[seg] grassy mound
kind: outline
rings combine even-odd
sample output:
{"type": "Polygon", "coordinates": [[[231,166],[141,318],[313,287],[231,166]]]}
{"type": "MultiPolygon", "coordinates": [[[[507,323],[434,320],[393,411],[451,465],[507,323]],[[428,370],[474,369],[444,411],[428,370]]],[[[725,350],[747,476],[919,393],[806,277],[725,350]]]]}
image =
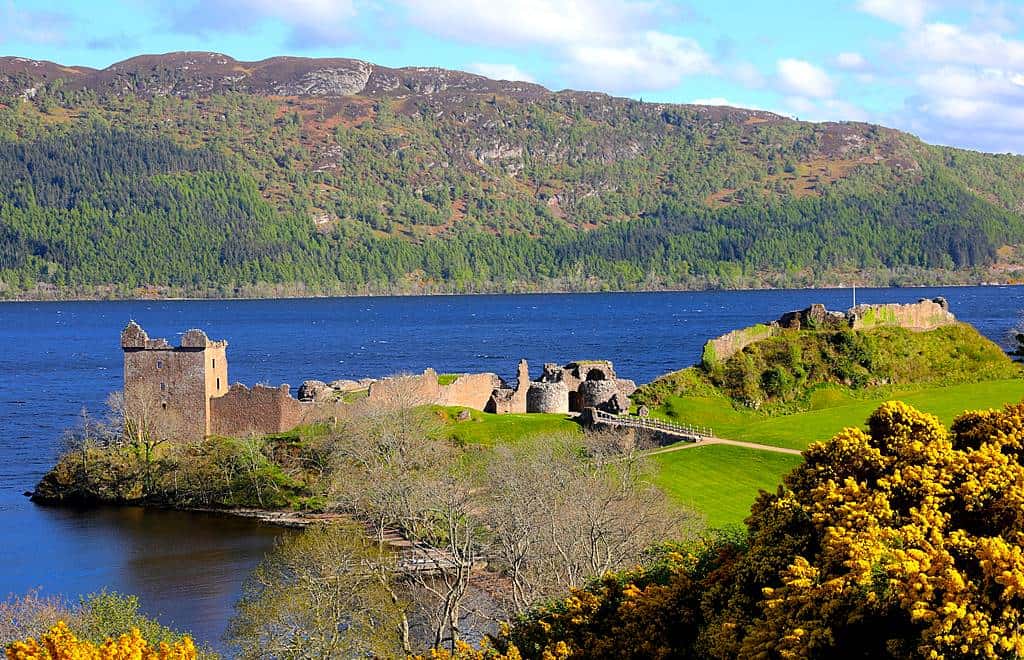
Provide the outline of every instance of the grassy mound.
{"type": "Polygon", "coordinates": [[[831,403],[820,398],[868,397],[898,386],[940,386],[1017,378],[1022,375],[1022,367],[1015,363],[996,345],[967,324],[957,324],[926,332],[913,332],[899,327],[885,327],[868,330],[792,330],[755,342],[730,358],[711,367],[699,365],[666,375],[640,388],[633,401],[660,408],[677,397],[725,397],[737,406],[772,413],[784,413],[826,407],[831,403]]]}

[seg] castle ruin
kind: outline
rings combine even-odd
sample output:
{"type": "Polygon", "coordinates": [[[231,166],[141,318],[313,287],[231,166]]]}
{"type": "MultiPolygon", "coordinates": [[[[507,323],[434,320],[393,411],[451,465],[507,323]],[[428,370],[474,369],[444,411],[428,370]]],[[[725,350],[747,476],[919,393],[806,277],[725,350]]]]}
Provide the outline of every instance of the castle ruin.
{"type": "Polygon", "coordinates": [[[485,411],[499,413],[578,413],[587,408],[597,408],[613,414],[627,412],[630,407],[630,397],[637,388],[632,380],[617,378],[612,363],[608,361],[576,361],[562,366],[552,363],[545,364],[541,376],[535,381],[529,381],[529,368],[526,360],[520,360],[516,389],[505,388],[494,390],[485,411]]]}
{"type": "Polygon", "coordinates": [[[915,303],[862,304],[842,312],[828,310],[823,304],[814,304],[807,308],[785,313],[777,320],[732,331],[705,343],[701,364],[706,368],[723,363],[746,347],[760,340],[779,335],[787,329],[838,330],[842,329],[865,330],[881,327],[899,327],[915,332],[924,332],[957,323],[956,317],[950,312],[946,298],[939,297],[932,299],[922,299],[915,303]]]}
{"type": "Polygon", "coordinates": [[[291,397],[288,384],[275,388],[258,385],[251,389],[239,384],[228,387],[227,342],[210,340],[202,330],[192,329],[183,335],[179,346],[172,346],[164,339],[151,339],[141,327],[132,320],[121,333],[121,344],[124,354],[124,405],[126,418],[139,429],[157,439],[200,440],[210,435],[238,436],[253,433],[268,434],[290,430],[300,423],[304,410],[303,404],[291,397]]]}
{"type": "Polygon", "coordinates": [[[299,389],[299,399],[292,398],[288,384],[272,387],[257,384],[251,388],[239,383],[228,386],[227,342],[211,340],[202,330],[192,329],[183,334],[179,347],[170,345],[165,339],[153,339],[133,320],[121,333],[121,346],[124,353],[124,391],[126,420],[155,439],[194,441],[210,436],[238,436],[287,432],[310,417],[309,413],[326,404],[362,399],[371,405],[397,404],[454,406],[501,414],[520,413],[577,413],[591,407],[615,414],[627,412],[636,386],[632,380],[618,378],[610,361],[576,361],[565,365],[545,364],[539,379],[532,381],[526,360],[519,361],[516,384],[512,388],[494,373],[449,374],[441,377],[431,368],[422,373],[356,381],[306,381],[299,389]]]}

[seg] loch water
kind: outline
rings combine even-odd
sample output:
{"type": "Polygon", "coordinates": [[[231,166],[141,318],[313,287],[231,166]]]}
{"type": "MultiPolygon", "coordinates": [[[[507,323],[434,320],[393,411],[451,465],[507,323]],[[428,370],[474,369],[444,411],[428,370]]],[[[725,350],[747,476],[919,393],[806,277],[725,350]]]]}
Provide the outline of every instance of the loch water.
{"type": "MultiPolygon", "coordinates": [[[[438,372],[491,371],[512,380],[518,359],[527,357],[536,376],[543,363],[585,359],[612,359],[619,375],[642,383],[697,361],[705,339],[818,302],[843,310],[851,304],[851,290],[773,290],[769,291],[520,295],[231,301],[165,301],[0,303],[0,527],[0,598],[39,587],[44,595],[62,594],[72,599],[104,588],[137,595],[146,612],[218,645],[243,581],[282,530],[252,521],[210,514],[149,510],[132,507],[77,510],[34,505],[24,495],[53,463],[59,451],[63,431],[74,424],[82,408],[100,414],[107,394],[122,388],[120,330],[133,318],[154,337],[165,337],[174,345],[184,330],[199,326],[215,339],[227,339],[230,381],[298,385],[304,380],[373,377],[434,367],[438,372]]],[[[992,339],[1005,345],[1024,308],[1024,287],[858,289],[857,302],[913,302],[922,297],[945,296],[958,317],[973,324],[992,339]]]]}

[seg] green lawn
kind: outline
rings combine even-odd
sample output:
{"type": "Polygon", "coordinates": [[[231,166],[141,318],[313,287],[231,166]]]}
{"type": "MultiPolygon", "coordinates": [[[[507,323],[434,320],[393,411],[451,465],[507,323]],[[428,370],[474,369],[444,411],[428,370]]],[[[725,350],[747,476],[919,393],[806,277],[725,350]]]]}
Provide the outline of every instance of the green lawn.
{"type": "Polygon", "coordinates": [[[670,399],[664,407],[654,413],[674,420],[711,427],[718,437],[803,449],[811,442],[828,439],[846,426],[862,426],[870,413],[886,400],[900,399],[926,412],[936,414],[946,425],[964,410],[995,408],[1024,399],[1024,378],[929,388],[910,388],[894,391],[876,399],[855,399],[838,390],[821,390],[812,399],[813,410],[787,415],[772,417],[734,409],[726,398],[677,397],[670,399]]]}
{"type": "Polygon", "coordinates": [[[657,468],[655,482],[674,502],[703,513],[710,528],[742,523],[759,490],[774,490],[781,481],[782,476],[803,460],[797,456],[724,445],[708,445],[655,455],[650,458],[657,468]]]}
{"type": "MultiPolygon", "coordinates": [[[[815,394],[810,411],[775,417],[735,410],[725,398],[674,398],[655,413],[673,419],[712,427],[717,436],[803,450],[810,442],[828,439],[846,426],[862,426],[869,415],[885,400],[898,399],[938,416],[947,425],[964,410],[995,408],[1024,399],[1024,378],[931,388],[895,391],[884,397],[868,400],[853,399],[839,390],[823,390],[815,394]]],[[[774,490],[786,473],[800,462],[800,457],[722,445],[709,445],[650,457],[657,469],[655,481],[674,501],[703,513],[711,527],[743,522],[759,490],[774,490]]]]}
{"type": "Polygon", "coordinates": [[[459,444],[485,446],[514,442],[543,434],[567,434],[580,435],[582,431],[579,425],[568,416],[559,414],[492,414],[461,407],[443,407],[437,406],[433,408],[443,423],[440,435],[459,444]],[[458,420],[458,414],[464,410],[469,410],[470,418],[466,420],[458,420]]]}
{"type": "MultiPolygon", "coordinates": [[[[770,418],[754,412],[734,410],[725,398],[674,398],[654,414],[689,423],[710,426],[720,437],[802,449],[813,441],[827,439],[846,426],[860,426],[877,406],[885,400],[900,399],[922,410],[936,414],[947,424],[964,410],[995,407],[1024,398],[1024,378],[943,387],[907,389],[892,392],[875,399],[855,399],[839,389],[821,389],[813,395],[810,411],[770,418]]],[[[710,445],[651,456],[656,472],[655,481],[673,501],[702,513],[711,527],[742,523],[759,490],[774,490],[784,474],[800,463],[801,457],[721,445],[710,445]]],[[[580,426],[566,415],[494,415],[469,409],[470,419],[459,420],[460,407],[433,407],[442,423],[440,435],[463,445],[474,446],[486,452],[485,448],[547,434],[581,434],[580,426]]]]}

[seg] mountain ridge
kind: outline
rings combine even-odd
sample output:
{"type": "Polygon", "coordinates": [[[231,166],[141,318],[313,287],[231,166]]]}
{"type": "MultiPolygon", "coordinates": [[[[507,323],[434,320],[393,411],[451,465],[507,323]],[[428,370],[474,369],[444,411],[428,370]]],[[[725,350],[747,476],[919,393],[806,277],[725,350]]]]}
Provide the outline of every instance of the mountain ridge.
{"type": "Polygon", "coordinates": [[[908,133],[861,122],[804,123],[766,111],[718,106],[643,102],[597,92],[549,90],[533,83],[492,80],[476,74],[429,67],[388,68],[355,59],[276,57],[246,63],[218,53],[182,52],[137,56],[99,70],[15,57],[0,58],[0,150],[0,296],[47,283],[61,292],[72,288],[153,286],[180,292],[315,284],[315,291],[518,290],[536,288],[679,288],[837,283],[860,271],[869,282],[974,281],[1023,277],[1019,255],[1024,244],[1024,159],[928,145],[908,133]],[[203,243],[186,242],[200,266],[170,265],[144,250],[188,209],[194,224],[175,232],[204,234],[203,243]],[[119,273],[115,248],[87,244],[131,225],[142,272],[119,273]],[[135,171],[97,171],[94,159],[107,163],[132,163],[135,171]],[[216,234],[225,222],[233,223],[232,246],[216,234]],[[269,261],[289,254],[290,271],[269,261]],[[399,253],[398,265],[381,263],[386,255],[399,253]]]}

